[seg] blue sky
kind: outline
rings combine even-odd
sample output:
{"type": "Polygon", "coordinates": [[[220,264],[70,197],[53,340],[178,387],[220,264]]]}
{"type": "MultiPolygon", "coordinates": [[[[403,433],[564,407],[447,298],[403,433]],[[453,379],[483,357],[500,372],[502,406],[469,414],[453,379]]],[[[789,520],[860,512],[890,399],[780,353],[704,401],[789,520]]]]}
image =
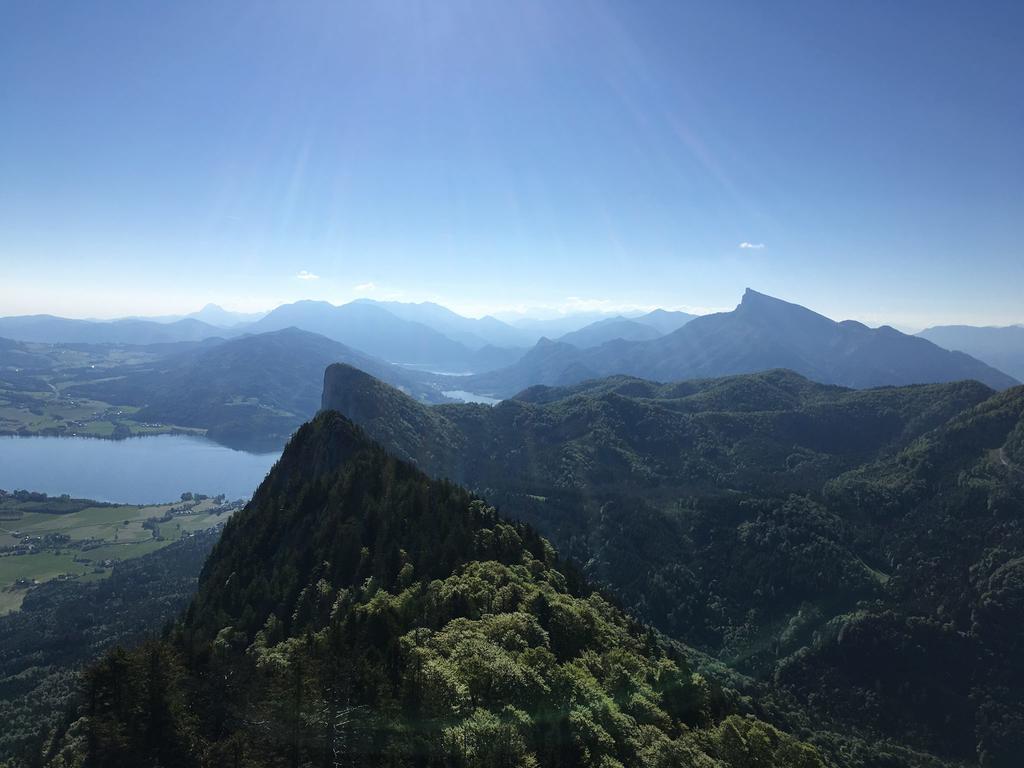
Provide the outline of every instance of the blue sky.
{"type": "Polygon", "coordinates": [[[911,328],[939,322],[1024,323],[1024,82],[1024,3],[912,2],[414,2],[34,2],[7,4],[0,30],[0,314],[43,312],[88,317],[190,311],[211,300],[245,311],[299,298],[436,300],[468,313],[535,307],[732,307],[748,285],[833,315],[911,328]]]}

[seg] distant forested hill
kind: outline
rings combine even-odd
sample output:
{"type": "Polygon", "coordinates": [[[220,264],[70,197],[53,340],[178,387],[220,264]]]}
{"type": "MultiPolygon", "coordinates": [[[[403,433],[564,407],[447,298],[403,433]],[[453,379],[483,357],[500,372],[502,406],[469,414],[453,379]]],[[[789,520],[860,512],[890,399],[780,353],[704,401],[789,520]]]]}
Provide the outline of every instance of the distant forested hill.
{"type": "MultiPolygon", "coordinates": [[[[784,371],[665,385],[620,376],[565,388],[534,387],[497,406],[451,405],[424,407],[353,369],[334,365],[325,378],[324,407],[347,414],[390,449],[432,474],[460,481],[493,501],[509,516],[531,522],[597,581],[613,590],[633,614],[789,695],[833,724],[872,739],[890,739],[922,753],[891,764],[928,766],[933,759],[993,766],[1015,766],[1024,732],[1024,607],[1018,561],[1024,560],[1024,386],[997,393],[975,382],[858,390],[821,385],[784,371]]],[[[865,753],[845,765],[884,765],[865,753]]]]}
{"type": "Polygon", "coordinates": [[[322,336],[293,328],[267,333],[247,335],[221,343],[213,343],[133,369],[123,370],[119,376],[66,388],[68,393],[113,403],[142,407],[134,419],[206,429],[208,436],[225,443],[245,447],[280,447],[297,427],[316,412],[322,390],[323,370],[332,363],[345,362],[376,375],[418,400],[437,403],[446,399],[431,382],[430,375],[408,370],[380,361],[322,336]]]}

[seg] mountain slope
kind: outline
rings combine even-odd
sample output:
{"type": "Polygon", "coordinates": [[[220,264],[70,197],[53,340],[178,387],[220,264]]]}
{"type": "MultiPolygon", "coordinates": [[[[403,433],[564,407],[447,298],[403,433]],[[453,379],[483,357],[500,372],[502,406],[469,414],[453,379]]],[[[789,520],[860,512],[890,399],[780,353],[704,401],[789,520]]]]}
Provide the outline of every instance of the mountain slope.
{"type": "Polygon", "coordinates": [[[583,352],[564,350],[555,355],[548,349],[541,366],[536,365],[531,351],[512,367],[463,380],[463,388],[480,393],[509,397],[525,384],[567,384],[589,377],[622,374],[663,381],[722,376],[786,367],[819,382],[860,388],[975,379],[1000,390],[1017,384],[1013,378],[963,353],[946,351],[926,340],[901,333],[886,326],[874,330],[853,321],[836,322],[803,307],[775,299],[748,289],[735,311],[698,317],[674,332],[650,341],[612,341],[583,352]]]}
{"type": "Polygon", "coordinates": [[[228,328],[244,323],[255,322],[263,317],[266,313],[245,313],[229,311],[216,304],[208,303],[199,310],[188,315],[186,317],[202,321],[211,325],[228,328]]]}
{"type": "Polygon", "coordinates": [[[316,412],[322,390],[323,370],[330,364],[342,361],[373,373],[420,400],[439,402],[445,399],[429,382],[429,377],[377,360],[317,334],[291,328],[269,333],[249,335],[170,357],[121,377],[67,388],[69,393],[143,408],[135,417],[140,420],[208,429],[209,437],[236,446],[268,448],[282,445],[296,428],[316,412]]]}
{"type": "Polygon", "coordinates": [[[399,318],[423,324],[472,349],[478,349],[486,346],[503,347],[525,347],[534,344],[537,338],[531,333],[518,329],[491,316],[487,316],[477,319],[464,317],[440,305],[430,302],[412,303],[363,299],[357,302],[381,307],[399,318]]]}
{"type": "Polygon", "coordinates": [[[87,678],[83,720],[68,730],[63,752],[86,756],[91,766],[224,764],[252,766],[356,764],[366,766],[589,766],[692,765],[710,768],[813,768],[824,765],[815,750],[753,718],[727,714],[706,680],[691,674],[685,662],[571,574],[562,572],[551,547],[526,526],[506,523],[487,505],[451,483],[436,481],[390,457],[341,415],[326,412],[300,429],[248,507],[231,520],[202,573],[199,594],[174,633],[174,645],[154,642],[131,655],[115,654],[93,667],[87,678]]]}
{"type": "Polygon", "coordinates": [[[946,349],[964,352],[1024,382],[1024,326],[990,327],[962,326],[937,326],[921,331],[918,335],[946,349]]]}
{"type": "Polygon", "coordinates": [[[818,384],[786,371],[664,385],[624,376],[563,388],[534,387],[493,407],[460,403],[427,408],[352,366],[332,365],[325,372],[322,408],[338,410],[353,419],[400,456],[413,460],[428,473],[446,476],[480,490],[513,487],[542,494],[560,491],[633,488],[646,496],[711,490],[719,486],[759,491],[802,487],[810,479],[819,483],[888,450],[894,450],[993,394],[991,390],[974,382],[861,391],[818,384]]]}
{"type": "MultiPolygon", "coordinates": [[[[247,331],[257,333],[293,327],[319,334],[367,354],[390,362],[457,371],[482,370],[474,351],[422,323],[403,319],[373,303],[359,301],[339,306],[319,301],[302,301],[278,307],[256,323],[246,327],[247,331]]],[[[487,360],[488,365],[506,364],[517,359],[522,352],[510,350],[495,361],[487,360]]]]}
{"type": "Polygon", "coordinates": [[[923,436],[899,454],[845,474],[826,486],[825,502],[845,520],[856,522],[862,550],[874,552],[874,563],[885,563],[893,577],[886,583],[886,601],[842,614],[829,623],[808,651],[792,655],[780,665],[775,679],[811,698],[828,690],[834,708],[853,720],[917,734],[927,730],[951,752],[976,758],[982,766],[1016,766],[1024,749],[1024,506],[1024,386],[998,394],[923,436]],[[907,710],[907,691],[915,701],[913,712],[907,710]]]}
{"type": "Polygon", "coordinates": [[[1011,767],[1019,754],[1024,685],[1014,649],[1024,647],[1024,600],[1017,594],[1018,562],[1024,554],[1024,386],[996,394],[977,382],[856,390],[820,385],[782,371],[664,385],[620,376],[564,388],[535,387],[494,407],[463,405],[421,406],[354,370],[332,365],[325,378],[325,406],[341,409],[394,451],[429,471],[485,493],[507,513],[535,525],[592,577],[615,592],[631,612],[748,675],[782,687],[824,721],[814,727],[853,733],[868,741],[889,738],[911,751],[893,765],[933,765],[942,760],[975,762],[981,744],[986,764],[1011,767]]]}
{"type": "Polygon", "coordinates": [[[0,336],[19,341],[49,343],[117,344],[143,345],[189,341],[198,341],[227,335],[225,330],[196,319],[183,319],[168,323],[137,319],[129,319],[106,322],[69,319],[46,315],[0,317],[0,336]]]}
{"type": "Polygon", "coordinates": [[[631,319],[635,321],[654,328],[664,335],[675,331],[698,316],[684,312],[656,309],[648,313],[631,319]]]}
{"type": "Polygon", "coordinates": [[[582,311],[548,317],[537,318],[531,317],[521,317],[508,321],[517,329],[532,334],[532,343],[536,343],[541,337],[555,338],[580,329],[590,324],[610,318],[608,312],[582,311]]]}
{"type": "Polygon", "coordinates": [[[608,341],[619,339],[631,341],[651,340],[663,334],[654,327],[643,323],[638,320],[632,320],[619,316],[593,323],[577,331],[571,332],[559,337],[558,341],[583,349],[598,346],[608,341]]]}

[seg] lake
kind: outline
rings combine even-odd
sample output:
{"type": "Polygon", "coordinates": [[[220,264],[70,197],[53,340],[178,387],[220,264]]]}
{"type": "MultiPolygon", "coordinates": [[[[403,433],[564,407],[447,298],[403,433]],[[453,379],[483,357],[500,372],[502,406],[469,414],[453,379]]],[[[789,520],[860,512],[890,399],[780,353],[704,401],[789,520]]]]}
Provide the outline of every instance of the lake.
{"type": "Polygon", "coordinates": [[[247,498],[251,495],[279,456],[279,452],[255,454],[231,449],[200,437],[176,435],[161,435],[120,440],[68,437],[0,437],[0,488],[10,491],[20,489],[112,502],[147,504],[177,500],[182,492],[189,491],[211,495],[226,494],[229,499],[247,498]]]}
{"type": "Polygon", "coordinates": [[[491,405],[495,405],[501,402],[502,399],[474,393],[464,390],[450,390],[442,392],[446,397],[466,403],[477,403],[491,405]]]}

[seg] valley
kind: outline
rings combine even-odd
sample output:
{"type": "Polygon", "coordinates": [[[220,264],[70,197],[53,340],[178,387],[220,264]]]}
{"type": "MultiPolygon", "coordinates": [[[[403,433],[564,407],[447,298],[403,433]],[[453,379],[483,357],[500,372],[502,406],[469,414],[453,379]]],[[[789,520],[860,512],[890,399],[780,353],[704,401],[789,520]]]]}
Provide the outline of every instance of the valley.
{"type": "Polygon", "coordinates": [[[117,564],[153,552],[198,532],[219,528],[243,504],[201,495],[195,499],[191,493],[176,503],[146,506],[100,503],[67,497],[52,497],[36,492],[0,490],[0,615],[19,609],[28,590],[50,580],[87,582],[107,578],[117,564]]]}
{"type": "Polygon", "coordinates": [[[58,345],[0,340],[0,434],[15,435],[81,436],[109,438],[163,434],[204,434],[202,429],[148,422],[137,418],[139,407],[74,395],[70,390],[79,385],[116,380],[132,370],[151,365],[169,352],[168,348],[128,346],[58,345]]]}

